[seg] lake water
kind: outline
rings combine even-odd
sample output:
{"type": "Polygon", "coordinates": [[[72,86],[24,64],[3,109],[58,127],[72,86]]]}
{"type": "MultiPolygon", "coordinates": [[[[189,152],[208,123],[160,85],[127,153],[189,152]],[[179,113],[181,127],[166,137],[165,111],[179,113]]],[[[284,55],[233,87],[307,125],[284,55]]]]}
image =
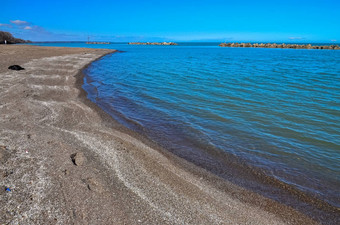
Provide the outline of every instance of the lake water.
{"type": "MultiPolygon", "coordinates": [[[[43,45],[83,47],[111,48],[124,51],[106,56],[87,67],[84,88],[89,94],[89,98],[126,126],[145,135],[173,153],[207,169],[228,180],[268,195],[268,187],[259,185],[263,179],[272,179],[279,184],[274,187],[287,185],[295,191],[305,193],[335,207],[340,207],[339,191],[340,187],[340,51],[324,50],[241,48],[219,48],[216,43],[183,43],[178,46],[131,46],[124,44],[101,45],[69,44],[43,44],[43,45]]],[[[270,197],[280,200],[273,191],[270,197]]]]}

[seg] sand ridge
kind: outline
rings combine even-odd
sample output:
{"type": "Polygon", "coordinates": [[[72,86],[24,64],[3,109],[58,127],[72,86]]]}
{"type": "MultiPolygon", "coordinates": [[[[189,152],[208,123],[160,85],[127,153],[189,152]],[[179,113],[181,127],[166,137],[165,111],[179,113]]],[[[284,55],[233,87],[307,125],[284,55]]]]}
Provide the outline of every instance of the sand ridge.
{"type": "Polygon", "coordinates": [[[241,188],[221,180],[213,175],[182,160],[164,153],[141,141],[134,136],[105,120],[96,107],[92,107],[83,90],[79,89],[79,70],[91,62],[113,51],[99,49],[53,48],[30,46],[0,46],[1,67],[0,72],[0,146],[6,146],[5,155],[0,165],[0,186],[9,187],[12,191],[2,191],[0,197],[0,223],[21,224],[287,224],[300,224],[304,221],[311,225],[315,222],[288,207],[279,205],[254,193],[248,196],[259,200],[258,205],[245,203],[237,197],[237,193],[246,192],[241,188]],[[85,157],[85,164],[77,166],[71,161],[71,155],[81,151],[85,157]],[[10,64],[19,64],[26,69],[22,71],[11,71],[6,69],[10,64]],[[267,204],[271,204],[279,210],[276,214],[266,210],[267,204]],[[196,172],[192,173],[187,168],[196,172]]]}

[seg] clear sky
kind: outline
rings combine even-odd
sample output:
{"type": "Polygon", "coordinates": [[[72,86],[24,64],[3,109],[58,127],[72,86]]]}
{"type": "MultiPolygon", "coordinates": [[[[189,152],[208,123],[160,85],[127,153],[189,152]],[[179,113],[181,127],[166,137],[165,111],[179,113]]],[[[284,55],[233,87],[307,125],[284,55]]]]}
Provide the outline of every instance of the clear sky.
{"type": "Polygon", "coordinates": [[[38,1],[19,0],[13,1],[9,0],[0,2],[1,11],[0,18],[0,30],[9,31],[18,37],[35,41],[69,41],[86,40],[89,35],[91,40],[124,41],[224,41],[232,42],[241,41],[284,42],[340,42],[340,0],[288,0],[284,1],[268,0],[236,0],[232,1],[226,0],[197,0],[193,1],[179,0],[166,1],[162,0],[97,0],[93,1],[83,0],[48,0],[38,1]]]}

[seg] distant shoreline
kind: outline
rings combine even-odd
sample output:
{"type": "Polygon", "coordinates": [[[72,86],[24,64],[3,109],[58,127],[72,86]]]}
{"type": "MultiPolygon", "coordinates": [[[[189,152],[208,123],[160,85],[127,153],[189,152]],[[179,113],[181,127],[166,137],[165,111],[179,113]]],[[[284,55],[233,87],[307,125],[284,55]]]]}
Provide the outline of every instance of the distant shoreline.
{"type": "MultiPolygon", "coordinates": [[[[340,48],[339,44],[336,44],[328,42],[322,43],[323,42],[313,43],[286,43],[288,44],[281,43],[278,44],[274,43],[262,43],[260,44],[252,42],[242,43],[231,43],[209,42],[199,42],[195,41],[189,42],[165,42],[168,43],[174,43],[172,44],[164,44],[164,42],[116,42],[98,41],[94,42],[80,41],[35,41],[27,44],[44,44],[57,43],[61,44],[70,43],[98,44],[117,44],[140,45],[151,45],[166,46],[171,45],[184,46],[188,45],[193,46],[191,45],[197,46],[195,45],[209,46],[232,47],[242,47],[265,48],[280,48],[303,49],[320,49],[339,50],[340,48]]],[[[21,44],[23,43],[18,43],[21,44]]]]}
{"type": "Polygon", "coordinates": [[[109,42],[86,42],[86,44],[112,44],[109,42]]]}

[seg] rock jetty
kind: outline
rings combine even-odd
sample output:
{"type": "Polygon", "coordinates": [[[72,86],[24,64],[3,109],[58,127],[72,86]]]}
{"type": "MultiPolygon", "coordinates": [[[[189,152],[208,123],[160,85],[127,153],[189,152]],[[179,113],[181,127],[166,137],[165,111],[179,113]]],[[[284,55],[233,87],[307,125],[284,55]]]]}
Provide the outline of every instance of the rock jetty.
{"type": "Polygon", "coordinates": [[[171,42],[130,42],[127,44],[132,45],[178,45],[177,43],[171,42]]]}
{"type": "Polygon", "coordinates": [[[288,44],[264,43],[259,44],[257,43],[252,44],[250,43],[222,43],[218,46],[223,47],[243,47],[262,48],[281,48],[300,49],[322,49],[339,50],[340,48],[340,46],[338,45],[326,45],[320,46],[308,44],[288,44]]]}

